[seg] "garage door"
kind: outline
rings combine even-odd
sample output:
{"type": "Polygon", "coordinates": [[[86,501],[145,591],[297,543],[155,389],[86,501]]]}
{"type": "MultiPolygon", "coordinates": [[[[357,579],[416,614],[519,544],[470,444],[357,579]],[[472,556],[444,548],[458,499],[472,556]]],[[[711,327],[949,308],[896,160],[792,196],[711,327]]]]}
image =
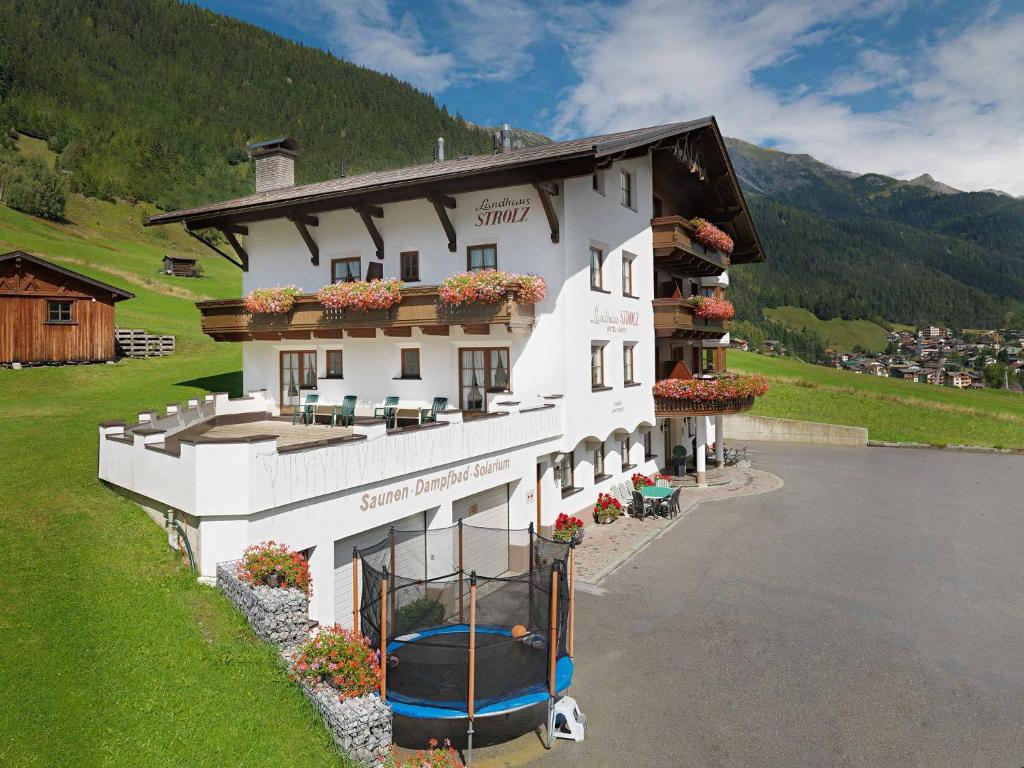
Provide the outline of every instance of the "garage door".
{"type": "MultiPolygon", "coordinates": [[[[347,628],[352,627],[352,547],[364,548],[380,542],[386,538],[392,525],[399,531],[424,531],[426,513],[420,512],[395,522],[336,541],[334,551],[334,588],[335,622],[347,628]]],[[[426,566],[425,537],[419,536],[406,540],[396,540],[395,552],[396,574],[423,574],[426,566]]]]}
{"type": "Polygon", "coordinates": [[[508,485],[504,484],[488,490],[453,502],[453,521],[464,520],[466,524],[478,528],[494,529],[486,531],[474,530],[464,534],[463,555],[464,571],[469,572],[476,570],[479,575],[491,577],[501,575],[509,571],[509,518],[508,485]]]}

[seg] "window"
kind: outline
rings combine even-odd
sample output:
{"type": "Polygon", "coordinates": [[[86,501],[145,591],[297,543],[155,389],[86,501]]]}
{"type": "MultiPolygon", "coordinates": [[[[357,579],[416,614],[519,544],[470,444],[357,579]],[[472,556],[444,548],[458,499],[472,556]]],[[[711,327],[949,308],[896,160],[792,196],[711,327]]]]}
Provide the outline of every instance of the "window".
{"type": "Polygon", "coordinates": [[[621,194],[620,201],[623,206],[633,208],[633,196],[632,175],[627,171],[621,169],[619,173],[620,193],[621,194]]]}
{"type": "Polygon", "coordinates": [[[563,496],[574,490],[574,453],[563,454],[559,462],[560,484],[563,496]]]}
{"type": "Polygon", "coordinates": [[[326,363],[327,365],[326,378],[335,379],[343,378],[343,355],[342,350],[326,350],[326,363]]]}
{"type": "Polygon", "coordinates": [[[603,290],[603,269],[604,255],[603,250],[595,246],[590,246],[590,284],[592,289],[603,290]]]}
{"type": "Polygon", "coordinates": [[[317,382],[316,351],[281,351],[280,356],[280,404],[295,406],[299,404],[300,390],[305,389],[315,389],[317,382]]]}
{"type": "Polygon", "coordinates": [[[592,180],[592,187],[594,191],[600,194],[604,195],[604,173],[601,169],[593,173],[592,180]]]}
{"type": "Polygon", "coordinates": [[[419,255],[418,251],[407,251],[400,254],[401,268],[401,279],[405,282],[418,282],[420,279],[419,266],[419,255]]]}
{"type": "Polygon", "coordinates": [[[651,432],[647,432],[644,436],[644,445],[645,459],[649,460],[654,458],[652,443],[651,432]]]}
{"type": "Polygon", "coordinates": [[[634,383],[634,344],[624,344],[623,349],[623,380],[625,384],[630,384],[634,383]]]}
{"type": "Polygon", "coordinates": [[[604,349],[602,345],[591,345],[591,362],[592,388],[600,388],[604,387],[603,352],[604,349]]]}
{"type": "Polygon", "coordinates": [[[72,301],[48,301],[48,323],[69,323],[73,322],[72,315],[72,301]]]}
{"type": "Polygon", "coordinates": [[[621,466],[623,470],[631,468],[634,466],[630,461],[631,445],[630,438],[628,435],[620,441],[620,456],[621,466]]]}
{"type": "Polygon", "coordinates": [[[416,348],[401,349],[401,379],[420,379],[420,350],[416,348]]]}
{"type": "Polygon", "coordinates": [[[634,296],[633,283],[633,261],[635,257],[631,254],[623,253],[622,258],[622,291],[624,296],[634,296]]]}
{"type": "Polygon", "coordinates": [[[468,271],[475,271],[487,269],[497,269],[496,252],[496,244],[489,244],[487,245],[467,246],[467,267],[468,271]]]}
{"type": "Polygon", "coordinates": [[[331,264],[331,282],[334,283],[356,281],[360,280],[361,270],[360,257],[345,257],[347,258],[332,259],[331,264]]]}
{"type": "Polygon", "coordinates": [[[461,409],[469,411],[486,411],[486,392],[507,392],[510,384],[509,348],[472,349],[464,348],[459,350],[459,367],[460,399],[461,409]]]}
{"type": "Polygon", "coordinates": [[[603,442],[594,450],[593,457],[593,464],[595,481],[607,477],[605,470],[605,465],[604,461],[605,457],[605,447],[603,442]]]}
{"type": "Polygon", "coordinates": [[[702,370],[706,372],[711,372],[716,370],[716,348],[704,348],[702,351],[702,370]]]}

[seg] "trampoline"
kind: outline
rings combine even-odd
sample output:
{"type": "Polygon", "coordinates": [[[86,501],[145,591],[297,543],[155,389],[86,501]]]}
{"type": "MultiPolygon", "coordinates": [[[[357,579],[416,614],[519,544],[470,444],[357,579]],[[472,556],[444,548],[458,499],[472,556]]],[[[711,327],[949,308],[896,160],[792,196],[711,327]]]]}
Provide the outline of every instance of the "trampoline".
{"type": "Polygon", "coordinates": [[[413,531],[391,530],[385,540],[353,553],[353,623],[382,652],[381,696],[398,716],[413,718],[466,719],[470,761],[474,718],[505,714],[547,702],[550,710],[556,697],[570,687],[573,674],[573,631],[572,546],[537,535],[532,527],[516,530],[477,527],[462,522],[449,528],[413,531]]]}

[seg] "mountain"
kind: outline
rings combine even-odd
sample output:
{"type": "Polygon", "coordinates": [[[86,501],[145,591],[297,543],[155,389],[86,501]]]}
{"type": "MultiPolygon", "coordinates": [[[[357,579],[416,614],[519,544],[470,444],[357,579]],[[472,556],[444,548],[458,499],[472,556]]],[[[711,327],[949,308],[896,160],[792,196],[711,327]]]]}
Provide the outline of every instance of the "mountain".
{"type": "Polygon", "coordinates": [[[303,157],[297,168],[300,183],[335,177],[340,160],[350,173],[430,161],[438,135],[445,137],[448,156],[491,151],[491,134],[440,107],[432,97],[395,78],[344,62],[325,52],[295,43],[251,25],[173,0],[0,0],[0,136],[12,130],[46,140],[60,155],[58,168],[69,173],[73,190],[101,198],[126,197],[153,201],[163,207],[176,207],[245,194],[250,188],[245,146],[252,141],[286,134],[298,139],[303,157]]]}
{"type": "Polygon", "coordinates": [[[731,274],[736,290],[732,292],[740,316],[760,323],[765,307],[804,306],[824,321],[833,318],[872,318],[911,324],[939,322],[956,327],[992,327],[1003,323],[1010,312],[1018,325],[1024,323],[1024,201],[986,192],[959,192],[926,176],[908,182],[879,174],[858,175],[837,169],[804,154],[790,154],[728,138],[728,147],[768,254],[768,264],[733,269],[731,274]]]}

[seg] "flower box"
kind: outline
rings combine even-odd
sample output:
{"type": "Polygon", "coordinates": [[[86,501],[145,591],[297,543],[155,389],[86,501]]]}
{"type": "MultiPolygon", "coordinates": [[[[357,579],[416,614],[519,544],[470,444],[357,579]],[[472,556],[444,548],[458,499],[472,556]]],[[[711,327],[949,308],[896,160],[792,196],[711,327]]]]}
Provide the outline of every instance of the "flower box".
{"type": "Polygon", "coordinates": [[[519,275],[497,270],[480,270],[460,273],[444,279],[440,285],[438,291],[440,303],[452,306],[462,306],[468,304],[492,304],[507,300],[513,300],[523,304],[536,304],[546,296],[546,281],[541,276],[530,274],[519,275]]]}
{"type": "Polygon", "coordinates": [[[728,255],[732,253],[734,246],[733,239],[716,226],[702,218],[694,218],[689,222],[694,231],[694,238],[706,247],[719,251],[728,255]]]}
{"type": "Polygon", "coordinates": [[[340,310],[360,312],[369,312],[379,310],[388,310],[402,301],[402,291],[404,284],[401,280],[393,279],[378,279],[380,280],[340,282],[325,286],[318,291],[316,299],[328,310],[340,310]]]}
{"type": "Polygon", "coordinates": [[[254,315],[265,315],[286,314],[291,311],[301,291],[296,285],[271,288],[263,288],[255,289],[244,297],[243,303],[245,310],[254,315]]]}
{"type": "Polygon", "coordinates": [[[268,541],[246,548],[238,572],[239,578],[253,586],[262,584],[276,588],[297,588],[309,596],[311,593],[312,583],[307,560],[302,553],[293,551],[283,544],[268,541]]]}
{"type": "Polygon", "coordinates": [[[595,522],[599,524],[608,524],[614,522],[622,513],[622,506],[618,499],[609,494],[599,493],[593,512],[595,522]]]}
{"type": "Polygon", "coordinates": [[[735,316],[735,310],[734,305],[730,301],[712,296],[708,297],[704,296],[690,296],[688,302],[694,306],[694,315],[707,320],[721,320],[725,321],[730,320],[735,316]]]}
{"type": "Polygon", "coordinates": [[[575,544],[581,544],[584,538],[584,523],[582,519],[561,512],[556,519],[553,537],[555,540],[575,544]]]}

